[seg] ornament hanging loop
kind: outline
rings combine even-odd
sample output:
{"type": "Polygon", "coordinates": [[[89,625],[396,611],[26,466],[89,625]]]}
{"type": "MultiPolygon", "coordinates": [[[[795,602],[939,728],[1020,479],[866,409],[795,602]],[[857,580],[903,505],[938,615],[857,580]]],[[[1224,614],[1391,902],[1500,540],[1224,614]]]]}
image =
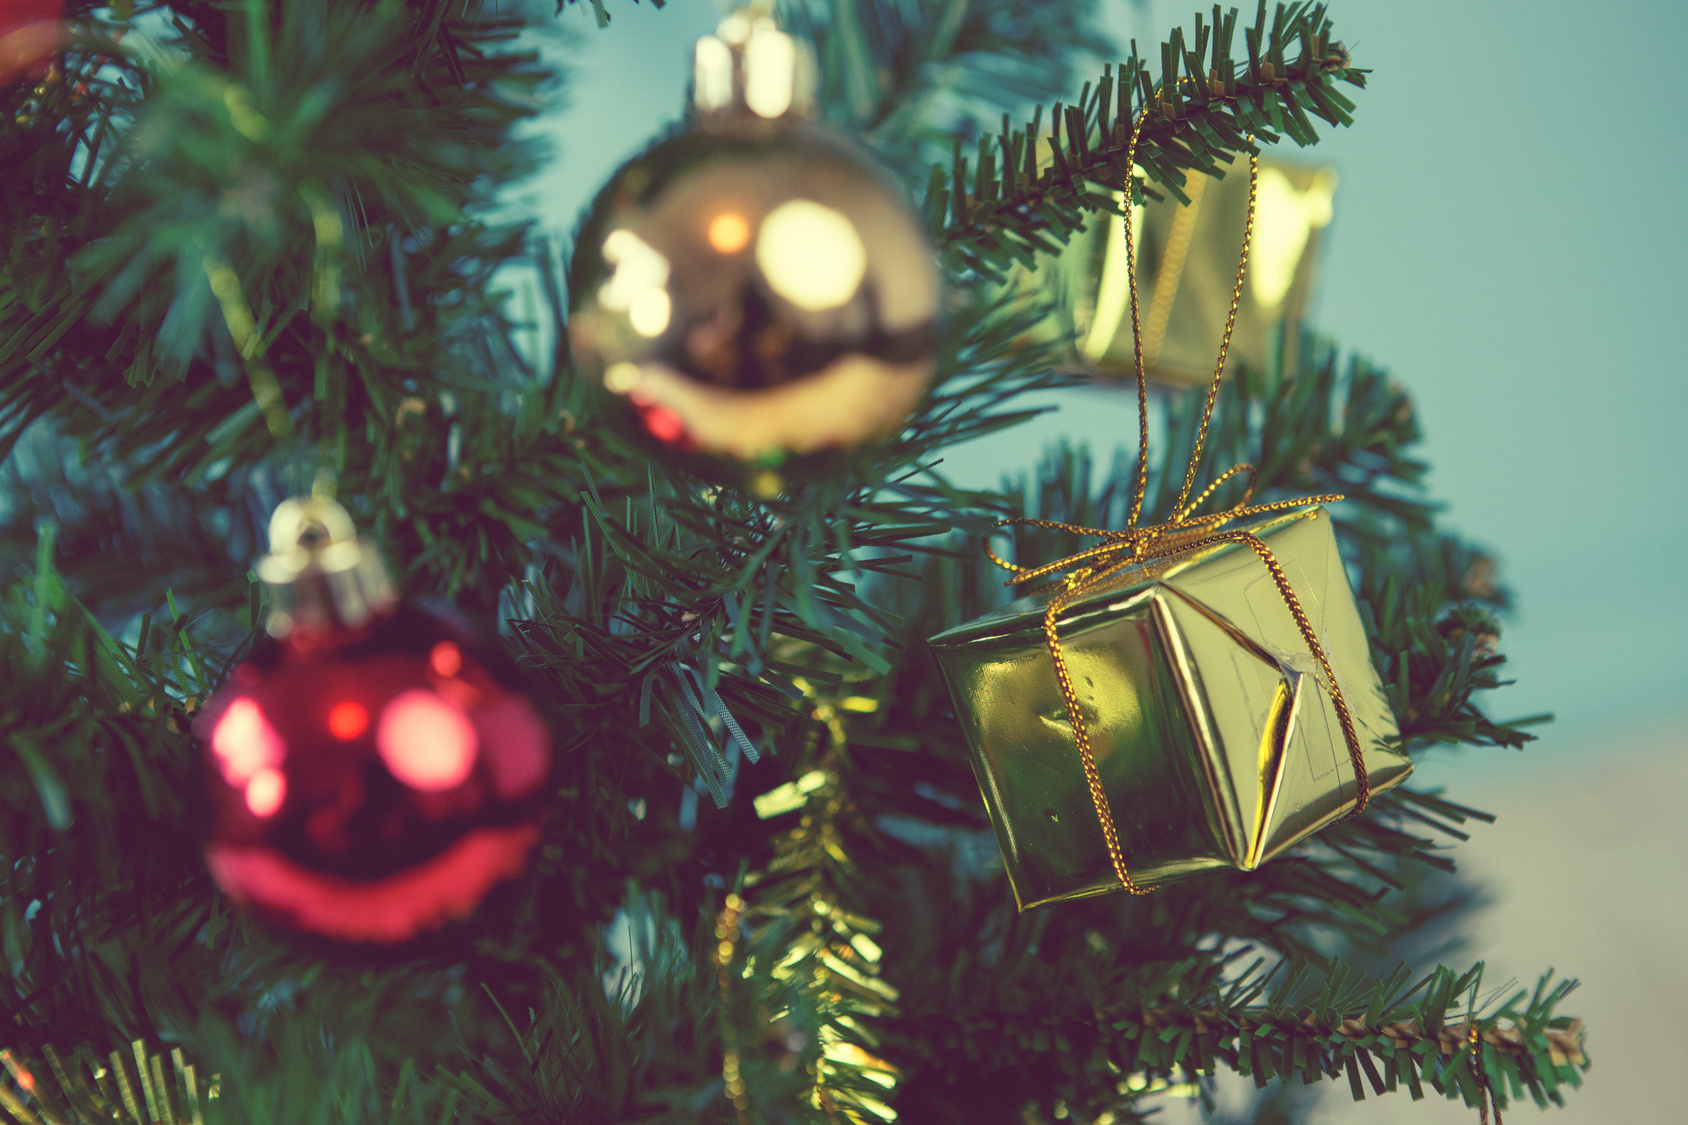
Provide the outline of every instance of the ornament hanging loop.
{"type": "Polygon", "coordinates": [[[257,573],[272,595],[273,607],[266,621],[266,631],[279,639],[301,630],[316,631],[338,626],[357,629],[394,605],[397,597],[389,574],[376,548],[359,537],[347,511],[333,499],[321,494],[285,500],[276,509],[269,524],[270,554],[258,562],[257,573]]]}

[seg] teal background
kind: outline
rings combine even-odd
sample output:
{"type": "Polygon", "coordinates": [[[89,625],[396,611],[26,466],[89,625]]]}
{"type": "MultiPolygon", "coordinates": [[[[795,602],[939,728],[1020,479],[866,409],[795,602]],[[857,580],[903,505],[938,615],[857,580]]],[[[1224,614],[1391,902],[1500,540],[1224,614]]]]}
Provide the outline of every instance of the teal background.
{"type": "MultiPolygon", "coordinates": [[[[1504,717],[1552,711],[1559,717],[1526,752],[1456,751],[1422,769],[1418,780],[1448,784],[1452,797],[1500,814],[1453,855],[1491,899],[1453,960],[1488,956],[1496,990],[1554,965],[1587,981],[1566,1006],[1590,1024],[1590,1085],[1551,1119],[1564,1124],[1680,1120],[1679,1071],[1688,1051],[1688,970],[1681,949],[1688,919],[1688,557],[1684,273],[1688,255],[1688,72],[1678,59],[1688,42],[1688,4],[1666,0],[1465,0],[1332,0],[1336,31],[1372,75],[1351,129],[1334,131],[1307,157],[1336,166],[1340,178],[1313,311],[1316,326],[1388,367],[1417,396],[1433,493],[1446,502],[1450,525],[1494,550],[1517,602],[1504,642],[1516,680],[1492,705],[1504,717]]],[[[584,4],[564,13],[574,102],[545,120],[557,157],[526,194],[543,221],[563,236],[608,174],[680,111],[693,41],[719,18],[710,0],[673,0],[664,11],[613,2],[614,25],[598,33],[584,4]]],[[[952,454],[949,467],[969,483],[992,484],[1061,436],[1087,442],[1103,457],[1135,431],[1132,395],[1099,388],[1050,400],[1057,412],[952,454]]],[[[1340,1081],[1299,1120],[1471,1122],[1472,1110],[1394,1098],[1352,1107],[1340,1081]]],[[[1196,6],[1162,1],[1108,6],[1109,30],[1150,46],[1196,6]]],[[[1191,1107],[1172,1103],[1165,1122],[1193,1121],[1191,1107]]],[[[1247,1092],[1222,1083],[1225,1099],[1238,1104],[1247,1092]]],[[[1534,1107],[1516,1107],[1509,1120],[1534,1118],[1534,1107]]]]}

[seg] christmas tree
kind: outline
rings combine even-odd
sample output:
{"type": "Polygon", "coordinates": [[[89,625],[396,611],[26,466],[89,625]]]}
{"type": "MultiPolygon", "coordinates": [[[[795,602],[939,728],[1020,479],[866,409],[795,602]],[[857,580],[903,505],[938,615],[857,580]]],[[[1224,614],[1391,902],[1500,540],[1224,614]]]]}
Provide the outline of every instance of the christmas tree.
{"type": "MultiPolygon", "coordinates": [[[[1017,909],[955,705],[927,641],[1014,598],[984,547],[1036,569],[1094,546],[1073,530],[1175,525],[1211,483],[1221,505],[1327,496],[1398,749],[1416,759],[1450,743],[1519,749],[1529,724],[1489,718],[1505,594],[1482,551],[1437,527],[1410,394],[1375,366],[1294,324],[1259,362],[1232,362],[1217,392],[1156,390],[1145,443],[1099,475],[1085,452],[1062,447],[996,491],[961,488],[944,472],[945,448],[999,435],[1029,415],[1023,396],[1087,380],[1040,261],[1134,202],[1184,199],[1193,176],[1248,173],[1246,154],[1350,124],[1366,80],[1322,4],[1220,10],[1088,77],[1079,61],[1108,50],[1087,4],[789,0],[774,13],[814,66],[814,110],[902,181],[944,277],[944,309],[921,346],[934,372],[905,421],[845,452],[723,469],[640,434],[569,337],[599,243],[560,252],[500,202],[543,158],[522,127],[565,91],[537,45],[562,12],[472,0],[131,0],[100,7],[0,6],[0,578],[1,582],[0,937],[5,951],[0,1112],[20,1122],[1128,1122],[1153,1109],[1156,1094],[1232,1069],[1261,1085],[1343,1080],[1354,1097],[1443,1095],[1482,1109],[1559,1102],[1588,1065],[1562,980],[1497,990],[1480,966],[1390,964],[1450,908],[1448,848],[1479,813],[1407,780],[1255,870],[1211,870],[1155,888],[1017,909]],[[242,908],[207,871],[209,710],[293,604],[259,580],[272,513],[289,496],[340,504],[410,598],[438,597],[497,630],[486,666],[509,660],[549,730],[552,759],[528,864],[443,926],[398,942],[348,941],[242,908]]],[[[433,672],[457,683],[459,650],[433,648],[433,672]]],[[[718,145],[681,122],[684,144],[718,145]]]]}

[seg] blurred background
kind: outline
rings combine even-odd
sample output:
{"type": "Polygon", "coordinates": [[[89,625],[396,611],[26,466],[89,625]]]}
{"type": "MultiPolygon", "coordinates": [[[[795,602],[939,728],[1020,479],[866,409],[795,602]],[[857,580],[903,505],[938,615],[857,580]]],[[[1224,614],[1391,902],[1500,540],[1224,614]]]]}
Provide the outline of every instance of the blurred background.
{"type": "MultiPolygon", "coordinates": [[[[1446,503],[1451,526],[1495,551],[1516,604],[1502,645],[1517,681],[1493,705],[1500,718],[1551,711],[1558,717],[1526,751],[1465,752],[1431,760],[1418,776],[1499,817],[1454,854],[1485,897],[1455,958],[1488,960],[1488,980],[1529,986],[1549,966],[1585,981],[1564,1007],[1589,1022],[1589,1084],[1552,1118],[1566,1124],[1681,1120],[1675,1068],[1688,1051],[1688,958],[1688,610],[1688,322],[1680,276],[1688,251],[1688,73],[1675,58],[1688,40],[1688,6],[1677,0],[1483,0],[1333,0],[1332,16],[1357,65],[1374,69],[1350,129],[1330,131],[1312,154],[1283,153],[1336,168],[1335,219],[1323,235],[1310,319],[1317,329],[1386,366],[1418,399],[1431,492],[1446,503]]],[[[563,13],[559,51],[575,93],[544,120],[554,159],[520,198],[565,248],[578,215],[613,169],[681,113],[693,42],[720,18],[714,0],[670,0],[665,9],[614,3],[611,27],[598,30],[584,2],[563,13]]],[[[993,485],[1062,437],[1087,443],[1103,463],[1135,434],[1134,396],[1127,383],[1052,396],[1051,414],[952,455],[948,466],[962,483],[993,485]]],[[[1415,1105],[1399,1094],[1357,1108],[1340,1081],[1294,1107],[1294,1121],[1471,1122],[1475,1113],[1453,1103],[1415,1105]]],[[[1134,36],[1146,50],[1195,11],[1188,0],[1109,0],[1103,24],[1125,55],[1134,36]]],[[[1220,1089],[1226,1113],[1240,1113],[1253,1087],[1246,1080],[1220,1089]]],[[[1198,1121],[1195,1107],[1168,1099],[1164,1122],[1198,1121]]]]}

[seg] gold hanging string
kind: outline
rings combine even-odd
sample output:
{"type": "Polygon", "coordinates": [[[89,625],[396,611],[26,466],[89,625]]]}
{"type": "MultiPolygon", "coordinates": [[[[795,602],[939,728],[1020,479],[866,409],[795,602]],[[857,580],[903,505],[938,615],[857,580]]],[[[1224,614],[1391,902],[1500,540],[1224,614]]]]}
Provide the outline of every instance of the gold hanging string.
{"type": "Polygon", "coordinates": [[[1489,1107],[1493,1105],[1495,1125],[1503,1125],[1499,1102],[1495,1100],[1482,1052],[1482,1042],[1480,1032],[1475,1022],[1468,1025],[1468,1038],[1471,1054],[1471,1063],[1475,1080],[1478,1087],[1480,1125],[1488,1125],[1489,1107]]]}
{"type": "MultiPolygon", "coordinates": [[[[1124,229],[1127,260],[1127,279],[1133,338],[1134,359],[1139,413],[1139,455],[1134,484],[1132,505],[1127,527],[1135,530],[1140,517],[1147,483],[1148,427],[1145,371],[1137,282],[1135,242],[1131,212],[1135,154],[1141,131],[1150,109],[1145,105],[1136,119],[1125,156],[1126,182],[1123,205],[1127,211],[1124,229]]],[[[1245,233],[1244,251],[1246,256],[1247,237],[1245,233]]]]}
{"type": "MultiPolygon", "coordinates": [[[[1026,518],[1001,521],[997,527],[1032,526],[1102,539],[1102,543],[1039,567],[1022,567],[998,556],[987,541],[985,555],[1012,574],[1007,584],[1016,585],[1054,575],[1061,577],[1033,589],[1062,586],[1044,610],[1043,631],[1088,786],[1117,879],[1126,891],[1139,895],[1155,889],[1138,885],[1130,876],[1058,633],[1059,614],[1120,572],[1150,560],[1169,559],[1229,543],[1243,545],[1262,559],[1322,676],[1342,729],[1355,780],[1356,802],[1351,816],[1360,816],[1370,801],[1369,777],[1351,712],[1321,642],[1286,575],[1267,544],[1252,533],[1222,526],[1236,519],[1337,502],[1344,497],[1334,493],[1252,506],[1258,473],[1252,464],[1237,464],[1224,471],[1191,500],[1224,371],[1246,273],[1256,204],[1258,163],[1252,152],[1249,158],[1249,192],[1242,247],[1226,324],[1196,439],[1170,520],[1156,526],[1138,527],[1146,492],[1149,441],[1145,365],[1137,288],[1134,236],[1129,220],[1124,224],[1139,414],[1139,454],[1128,525],[1122,532],[1026,518]],[[1194,514],[1226,482],[1241,473],[1249,479],[1242,498],[1230,508],[1204,515],[1194,514]]],[[[1149,111],[1146,106],[1137,118],[1125,154],[1128,182],[1124,206],[1130,208],[1130,174],[1140,133],[1149,111]]]]}

